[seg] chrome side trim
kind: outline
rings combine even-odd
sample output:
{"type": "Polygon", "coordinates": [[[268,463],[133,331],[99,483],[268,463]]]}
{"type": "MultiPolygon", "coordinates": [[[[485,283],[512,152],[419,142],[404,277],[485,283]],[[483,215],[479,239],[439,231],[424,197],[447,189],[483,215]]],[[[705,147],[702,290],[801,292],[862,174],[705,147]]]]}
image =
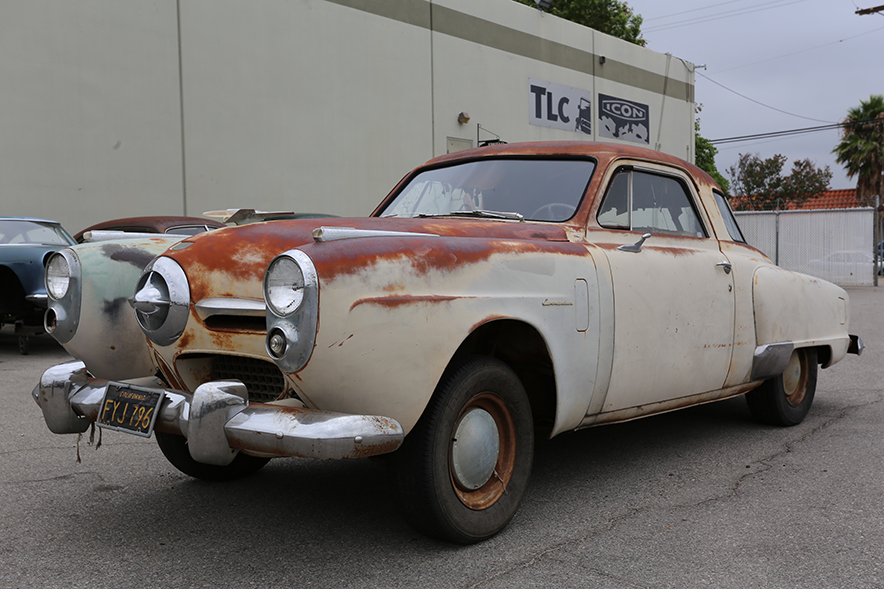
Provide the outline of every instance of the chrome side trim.
{"type": "Polygon", "coordinates": [[[41,293],[35,293],[33,294],[29,294],[25,296],[26,300],[35,304],[42,307],[46,308],[48,303],[49,298],[47,294],[41,293]]]}
{"type": "Polygon", "coordinates": [[[750,379],[753,381],[764,380],[780,375],[786,368],[794,348],[793,342],[782,342],[757,346],[754,354],[752,370],[750,379]]]}
{"type": "Polygon", "coordinates": [[[83,233],[83,238],[85,242],[95,242],[124,239],[130,239],[137,238],[141,239],[148,238],[169,237],[177,242],[189,236],[181,235],[157,233],[139,232],[129,232],[117,230],[94,230],[83,233]]]}
{"type": "Polygon", "coordinates": [[[366,230],[347,227],[329,227],[323,226],[313,230],[313,237],[316,242],[325,242],[346,239],[372,237],[439,237],[438,234],[408,232],[392,231],[366,230]]]}
{"type": "MultiPolygon", "coordinates": [[[[186,436],[193,459],[211,464],[227,464],[238,450],[257,455],[336,459],[365,457],[392,452],[400,446],[404,438],[403,427],[390,417],[338,413],[281,405],[247,402],[242,396],[247,393],[244,385],[236,381],[221,381],[205,383],[192,392],[166,390],[156,379],[139,379],[138,384],[163,391],[164,397],[154,430],[186,436]]],[[[31,394],[41,408],[48,428],[55,433],[82,433],[97,419],[108,381],[90,377],[81,361],[75,361],[49,368],[31,394]]]]}
{"type": "Polygon", "coordinates": [[[202,300],[195,304],[196,311],[201,320],[205,321],[207,318],[218,315],[235,316],[243,316],[264,317],[266,312],[266,305],[264,301],[260,301],[245,299],[223,298],[208,298],[202,300]]]}

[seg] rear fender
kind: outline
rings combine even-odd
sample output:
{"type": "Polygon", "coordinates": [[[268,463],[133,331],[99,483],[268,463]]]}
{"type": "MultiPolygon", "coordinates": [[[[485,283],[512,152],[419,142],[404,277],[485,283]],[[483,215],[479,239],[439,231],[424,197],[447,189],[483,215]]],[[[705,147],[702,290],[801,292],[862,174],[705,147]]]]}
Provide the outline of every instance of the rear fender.
{"type": "Polygon", "coordinates": [[[849,327],[849,297],[842,288],[821,279],[771,266],[763,266],[756,271],[753,283],[753,299],[756,335],[756,360],[761,351],[787,347],[790,343],[792,348],[819,347],[828,349],[829,353],[820,356],[827,359],[823,367],[827,367],[841,360],[846,354],[850,344],[849,327]]]}

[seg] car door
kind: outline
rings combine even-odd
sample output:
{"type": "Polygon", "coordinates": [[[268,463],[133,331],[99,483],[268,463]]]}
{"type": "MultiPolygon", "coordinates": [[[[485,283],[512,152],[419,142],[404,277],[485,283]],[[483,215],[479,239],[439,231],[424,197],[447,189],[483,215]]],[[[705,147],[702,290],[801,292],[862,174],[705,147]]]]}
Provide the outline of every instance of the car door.
{"type": "Polygon", "coordinates": [[[723,388],[730,364],[734,333],[734,294],[730,263],[722,252],[688,176],[678,170],[620,166],[611,178],[596,217],[600,229],[588,231],[587,238],[605,252],[609,267],[614,299],[614,340],[610,382],[601,413],[642,406],[640,413],[654,411],[650,405],[723,388]]]}

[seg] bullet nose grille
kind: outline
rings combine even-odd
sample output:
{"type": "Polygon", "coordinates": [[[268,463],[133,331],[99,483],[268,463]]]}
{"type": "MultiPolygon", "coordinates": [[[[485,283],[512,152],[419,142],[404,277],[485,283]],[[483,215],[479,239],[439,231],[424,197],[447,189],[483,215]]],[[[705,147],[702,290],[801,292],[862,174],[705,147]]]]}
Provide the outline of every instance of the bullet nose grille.
{"type": "Polygon", "coordinates": [[[214,357],[211,364],[212,380],[225,380],[234,379],[242,381],[246,385],[250,400],[258,402],[266,402],[276,400],[284,392],[284,380],[277,366],[272,363],[251,358],[218,355],[214,357]]]}

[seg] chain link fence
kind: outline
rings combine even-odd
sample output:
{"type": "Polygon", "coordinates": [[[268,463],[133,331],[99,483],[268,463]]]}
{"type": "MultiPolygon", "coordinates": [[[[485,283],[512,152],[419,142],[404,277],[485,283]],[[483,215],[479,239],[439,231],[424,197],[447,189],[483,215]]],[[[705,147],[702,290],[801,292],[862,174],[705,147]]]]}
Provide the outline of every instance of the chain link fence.
{"type": "Polygon", "coordinates": [[[882,264],[876,245],[879,237],[876,233],[877,214],[875,208],[855,208],[857,209],[735,212],[739,224],[748,243],[765,253],[778,265],[784,268],[818,277],[842,286],[877,286],[882,264]]]}

